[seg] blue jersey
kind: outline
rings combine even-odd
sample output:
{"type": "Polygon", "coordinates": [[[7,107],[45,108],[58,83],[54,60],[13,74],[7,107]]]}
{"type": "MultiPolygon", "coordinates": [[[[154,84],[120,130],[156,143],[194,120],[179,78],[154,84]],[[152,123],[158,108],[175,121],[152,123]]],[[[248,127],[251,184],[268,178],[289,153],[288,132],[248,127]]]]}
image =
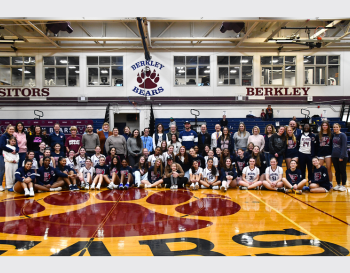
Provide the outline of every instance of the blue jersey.
{"type": "Polygon", "coordinates": [[[196,132],[192,130],[188,131],[182,131],[179,136],[179,140],[180,138],[182,141],[182,145],[185,146],[186,150],[188,150],[198,144],[198,136],[196,132]]]}
{"type": "Polygon", "coordinates": [[[50,184],[51,186],[54,182],[55,174],[55,170],[54,168],[50,166],[47,168],[46,168],[43,166],[39,168],[37,172],[37,180],[36,182],[40,185],[45,185],[50,184]]]}
{"type": "Polygon", "coordinates": [[[35,171],[32,169],[26,171],[24,167],[21,167],[17,169],[15,173],[15,181],[18,181],[23,182],[24,178],[30,177],[32,179],[33,183],[36,177],[35,171]]]}

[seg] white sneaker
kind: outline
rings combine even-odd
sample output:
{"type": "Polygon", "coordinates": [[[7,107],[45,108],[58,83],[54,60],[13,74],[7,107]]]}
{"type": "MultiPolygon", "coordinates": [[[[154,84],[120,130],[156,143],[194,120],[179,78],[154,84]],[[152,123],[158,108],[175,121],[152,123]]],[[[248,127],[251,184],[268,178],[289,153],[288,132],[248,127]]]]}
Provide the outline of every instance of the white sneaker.
{"type": "Polygon", "coordinates": [[[96,190],[100,190],[101,184],[99,184],[96,186],[96,190]]]}
{"type": "Polygon", "coordinates": [[[340,185],[336,185],[333,189],[334,190],[339,190],[341,186],[340,185]]]}
{"type": "Polygon", "coordinates": [[[4,189],[1,185],[0,188],[0,192],[4,191],[4,189]]]}
{"type": "Polygon", "coordinates": [[[225,186],[221,185],[220,190],[223,192],[227,191],[226,190],[225,186]]]}
{"type": "Polygon", "coordinates": [[[30,196],[30,193],[28,189],[27,188],[23,190],[25,191],[24,195],[26,196],[30,196]]]}
{"type": "Polygon", "coordinates": [[[83,182],[81,182],[80,188],[83,189],[85,188],[85,183],[83,182]]]}
{"type": "Polygon", "coordinates": [[[203,185],[201,185],[201,189],[206,189],[208,188],[203,185]]]}
{"type": "Polygon", "coordinates": [[[29,192],[29,194],[32,198],[33,197],[35,196],[34,191],[32,188],[29,192]]]}
{"type": "Polygon", "coordinates": [[[190,186],[190,190],[193,190],[194,188],[194,184],[193,182],[190,186]]]}
{"type": "Polygon", "coordinates": [[[95,190],[95,184],[92,184],[90,189],[93,190],[95,190]]]}
{"type": "Polygon", "coordinates": [[[195,190],[198,190],[199,189],[199,185],[197,181],[194,187],[195,190]]]}
{"type": "Polygon", "coordinates": [[[227,188],[226,186],[224,192],[227,192],[227,188]]]}
{"type": "Polygon", "coordinates": [[[59,187],[55,188],[50,188],[50,191],[61,191],[62,189],[62,187],[59,187]]]}
{"type": "Polygon", "coordinates": [[[177,190],[178,189],[178,185],[174,185],[174,189],[177,190]]]}
{"type": "Polygon", "coordinates": [[[248,190],[248,188],[244,186],[241,186],[241,190],[248,190]]]}
{"type": "Polygon", "coordinates": [[[85,190],[89,190],[89,185],[90,184],[86,183],[85,188],[85,190]]]}
{"type": "Polygon", "coordinates": [[[212,189],[215,190],[219,190],[219,186],[213,186],[212,189]]]}
{"type": "Polygon", "coordinates": [[[107,186],[108,189],[113,190],[114,189],[114,185],[115,184],[111,183],[107,186]]]}
{"type": "Polygon", "coordinates": [[[170,190],[173,190],[174,189],[174,185],[173,184],[170,188],[170,190]]]}
{"type": "Polygon", "coordinates": [[[347,188],[346,187],[342,185],[341,187],[340,185],[339,191],[344,192],[342,191],[347,191],[347,188]]]}

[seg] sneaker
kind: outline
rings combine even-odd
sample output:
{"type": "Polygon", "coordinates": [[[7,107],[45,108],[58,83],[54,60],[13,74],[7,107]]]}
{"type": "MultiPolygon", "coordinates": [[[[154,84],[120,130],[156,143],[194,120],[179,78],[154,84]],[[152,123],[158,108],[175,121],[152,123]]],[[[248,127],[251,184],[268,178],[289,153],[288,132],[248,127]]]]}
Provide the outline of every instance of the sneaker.
{"type": "Polygon", "coordinates": [[[302,194],[302,190],[296,190],[295,193],[301,195],[302,194]]]}
{"type": "Polygon", "coordinates": [[[91,190],[95,190],[95,184],[92,184],[90,188],[91,190]]]}
{"type": "Polygon", "coordinates": [[[190,190],[193,190],[194,188],[194,184],[193,182],[190,186],[190,190]]]}
{"type": "Polygon", "coordinates": [[[219,190],[219,186],[213,186],[212,189],[215,190],[219,190]]]}
{"type": "Polygon", "coordinates": [[[201,189],[206,189],[208,188],[203,185],[201,185],[201,189]]]}
{"type": "Polygon", "coordinates": [[[166,184],[164,184],[164,188],[167,188],[168,185],[166,184]]]}
{"type": "Polygon", "coordinates": [[[25,197],[30,196],[30,193],[28,189],[25,189],[25,194],[23,195],[27,196],[25,197]]]}
{"type": "Polygon", "coordinates": [[[100,190],[101,186],[101,184],[99,184],[96,186],[96,190],[100,190]]]}
{"type": "Polygon", "coordinates": [[[174,189],[177,190],[178,189],[178,185],[174,185],[174,189]]]}
{"type": "Polygon", "coordinates": [[[70,191],[74,191],[75,190],[73,186],[74,185],[69,185],[69,189],[70,191]]]}
{"type": "Polygon", "coordinates": [[[197,182],[194,187],[195,190],[198,190],[199,189],[199,185],[198,182],[197,182]]]}
{"type": "Polygon", "coordinates": [[[244,186],[240,186],[242,187],[239,189],[244,190],[248,190],[248,188],[244,186]]]}
{"type": "Polygon", "coordinates": [[[341,186],[342,185],[337,185],[332,189],[335,190],[339,190],[341,186]]]}
{"type": "Polygon", "coordinates": [[[36,196],[35,195],[34,191],[32,188],[29,192],[29,195],[32,197],[36,196]]]}
{"type": "Polygon", "coordinates": [[[110,190],[113,190],[114,189],[114,185],[111,183],[106,187],[110,190]]]}
{"type": "Polygon", "coordinates": [[[347,191],[346,187],[342,185],[341,185],[339,189],[339,191],[344,192],[342,191],[347,191]]]}
{"type": "Polygon", "coordinates": [[[221,184],[220,189],[223,193],[224,192],[226,191],[226,188],[222,185],[221,184]]]}
{"type": "Polygon", "coordinates": [[[124,190],[128,190],[129,188],[129,184],[128,183],[124,185],[124,190]]]}
{"type": "Polygon", "coordinates": [[[4,191],[4,189],[1,185],[0,188],[0,192],[4,191]]]}
{"type": "Polygon", "coordinates": [[[14,192],[13,188],[8,188],[7,191],[10,192],[14,192]]]}
{"type": "Polygon", "coordinates": [[[145,186],[145,184],[141,183],[140,184],[138,187],[139,188],[144,188],[145,186]]]}
{"type": "Polygon", "coordinates": [[[291,193],[292,191],[292,189],[285,189],[285,193],[291,193]]]}
{"type": "Polygon", "coordinates": [[[80,190],[77,185],[73,185],[75,191],[79,191],[80,190]]]}
{"type": "Polygon", "coordinates": [[[89,190],[89,184],[87,182],[85,185],[85,190],[89,190]]]}
{"type": "Polygon", "coordinates": [[[170,190],[173,190],[174,189],[174,185],[173,184],[170,188],[170,190]]]}
{"type": "Polygon", "coordinates": [[[81,182],[80,188],[83,189],[85,188],[85,183],[83,182],[81,182]]]}
{"type": "Polygon", "coordinates": [[[59,187],[55,188],[50,188],[50,191],[61,191],[62,189],[62,187],[59,187]]]}
{"type": "Polygon", "coordinates": [[[306,186],[304,186],[302,190],[305,191],[310,191],[310,188],[306,186]]]}
{"type": "Polygon", "coordinates": [[[285,189],[283,188],[277,188],[277,192],[281,192],[285,193],[285,189]]]}
{"type": "Polygon", "coordinates": [[[263,185],[261,185],[260,188],[260,190],[267,190],[267,188],[263,185]]]}
{"type": "Polygon", "coordinates": [[[119,189],[122,190],[123,190],[124,186],[121,182],[119,185],[119,189]]]}

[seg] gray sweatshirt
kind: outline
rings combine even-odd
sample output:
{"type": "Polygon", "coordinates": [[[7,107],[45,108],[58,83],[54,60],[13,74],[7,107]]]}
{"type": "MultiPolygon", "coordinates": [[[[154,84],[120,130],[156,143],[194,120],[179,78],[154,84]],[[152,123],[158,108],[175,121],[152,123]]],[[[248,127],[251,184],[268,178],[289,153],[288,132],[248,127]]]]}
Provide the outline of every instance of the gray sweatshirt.
{"type": "Polygon", "coordinates": [[[240,148],[247,148],[248,140],[250,133],[246,131],[245,135],[245,137],[243,133],[240,133],[236,132],[233,137],[235,146],[235,150],[236,150],[240,148]]]}
{"type": "Polygon", "coordinates": [[[120,135],[116,136],[111,135],[111,136],[108,137],[105,143],[105,148],[108,153],[112,147],[116,148],[116,154],[121,154],[126,155],[127,151],[126,145],[126,141],[124,137],[120,135]]]}
{"type": "Polygon", "coordinates": [[[132,137],[129,137],[127,141],[127,144],[128,154],[134,156],[135,156],[137,152],[137,154],[141,154],[143,147],[143,143],[141,138],[141,147],[138,147],[137,144],[136,138],[132,137]],[[137,151],[136,153],[134,152],[137,151]]]}
{"type": "Polygon", "coordinates": [[[95,133],[89,134],[87,133],[83,135],[82,140],[82,145],[88,153],[89,152],[94,152],[97,145],[100,145],[100,141],[98,135],[95,133]]]}
{"type": "Polygon", "coordinates": [[[332,139],[333,143],[332,153],[332,157],[339,158],[343,159],[348,157],[347,150],[347,138],[345,134],[343,133],[339,133],[341,134],[334,134],[332,139]]]}

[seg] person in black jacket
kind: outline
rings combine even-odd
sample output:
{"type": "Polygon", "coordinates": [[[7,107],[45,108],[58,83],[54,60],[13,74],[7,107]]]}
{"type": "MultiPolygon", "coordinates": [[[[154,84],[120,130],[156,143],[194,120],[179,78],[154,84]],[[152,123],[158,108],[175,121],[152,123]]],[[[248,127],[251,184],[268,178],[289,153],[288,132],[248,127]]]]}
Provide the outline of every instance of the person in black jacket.
{"type": "Polygon", "coordinates": [[[285,131],[285,127],[283,126],[282,126],[278,129],[278,133],[273,134],[270,138],[269,141],[269,148],[271,157],[275,157],[276,158],[278,162],[278,166],[282,167],[283,159],[283,155],[286,147],[285,134],[284,136],[285,131]]]}
{"type": "Polygon", "coordinates": [[[44,141],[43,138],[41,130],[41,127],[38,125],[36,125],[34,129],[34,130],[33,134],[28,136],[27,139],[27,150],[38,151],[40,150],[39,146],[42,141],[44,141]]]}
{"type": "Polygon", "coordinates": [[[207,128],[205,124],[204,124],[202,125],[201,126],[201,133],[198,134],[198,142],[199,154],[202,154],[204,150],[205,145],[209,145],[210,148],[211,142],[211,136],[208,132],[207,134],[207,128]]]}
{"type": "Polygon", "coordinates": [[[223,115],[223,117],[220,121],[220,124],[222,128],[225,127],[229,126],[228,125],[228,120],[226,119],[226,115],[223,115]]]}

